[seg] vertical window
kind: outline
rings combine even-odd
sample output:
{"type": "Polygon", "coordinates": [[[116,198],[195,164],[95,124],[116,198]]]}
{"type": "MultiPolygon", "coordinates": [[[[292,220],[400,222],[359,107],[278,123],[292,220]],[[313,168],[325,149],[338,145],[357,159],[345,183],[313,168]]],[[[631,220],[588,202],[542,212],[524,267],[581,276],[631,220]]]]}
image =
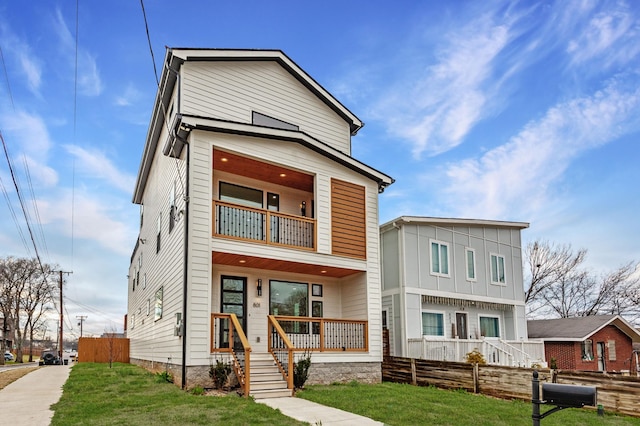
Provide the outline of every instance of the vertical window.
{"type": "Polygon", "coordinates": [[[157,221],[157,226],[156,245],[156,252],[157,254],[160,250],[161,244],[161,231],[162,215],[163,214],[159,213],[157,221]]]}
{"type": "Polygon", "coordinates": [[[146,287],[146,274],[147,273],[143,274],[142,283],[142,288],[145,289],[146,287]]]}
{"type": "Polygon", "coordinates": [[[144,211],[144,204],[140,204],[140,227],[142,228],[143,223],[144,211]]]}
{"type": "Polygon", "coordinates": [[[219,195],[220,201],[224,201],[255,208],[263,208],[263,192],[260,190],[224,182],[220,182],[220,186],[219,195]]]}
{"type": "Polygon", "coordinates": [[[480,316],[480,328],[481,336],[488,337],[500,337],[499,322],[499,318],[495,317],[484,317],[480,316]]]}
{"type": "Polygon", "coordinates": [[[150,314],[150,299],[147,299],[147,311],[146,315],[149,316],[150,314]]]}
{"type": "Polygon", "coordinates": [[[616,344],[615,340],[610,340],[608,341],[609,357],[609,361],[616,361],[616,344]]]}
{"type": "Polygon", "coordinates": [[[156,291],[155,298],[155,307],[154,320],[158,320],[162,318],[163,312],[163,288],[161,287],[156,291]]]}
{"type": "Polygon", "coordinates": [[[490,258],[491,262],[491,282],[495,284],[506,284],[505,271],[505,257],[501,255],[495,254],[491,254],[490,258]]]}
{"type": "Polygon", "coordinates": [[[279,211],[279,194],[272,193],[268,192],[267,195],[267,209],[273,211],[279,211]]]}
{"type": "Polygon", "coordinates": [[[128,327],[132,330],[134,329],[135,325],[135,314],[132,314],[131,316],[130,323],[130,327],[128,327]]]}
{"type": "Polygon", "coordinates": [[[593,361],[594,358],[593,353],[593,343],[591,339],[587,339],[582,342],[582,360],[585,361],[593,361]]]}
{"type": "Polygon", "coordinates": [[[136,271],[135,267],[132,271],[132,291],[135,291],[136,283],[136,271]]]}
{"type": "Polygon", "coordinates": [[[176,210],[176,184],[174,180],[172,187],[171,186],[170,198],[169,221],[169,231],[170,233],[173,229],[175,224],[176,210]]]}
{"type": "MultiPolygon", "coordinates": [[[[276,281],[270,281],[270,312],[272,315],[287,316],[293,316],[308,317],[308,293],[309,289],[307,283],[276,281]]],[[[289,333],[308,333],[308,322],[304,321],[300,322],[296,321],[285,321],[281,323],[285,331],[289,333]]]]}
{"type": "Polygon", "coordinates": [[[449,247],[447,243],[432,241],[431,244],[431,271],[433,275],[449,276],[449,257],[448,255],[449,247]]]}
{"type": "Polygon", "coordinates": [[[475,250],[470,248],[465,248],[466,262],[466,276],[467,280],[472,281],[476,281],[476,275],[475,254],[475,250]]]}
{"type": "MultiPolygon", "coordinates": [[[[321,301],[312,301],[312,317],[320,318],[323,317],[323,302],[321,301]]],[[[316,322],[312,322],[312,334],[320,334],[320,323],[316,322]]]]}
{"type": "Polygon", "coordinates": [[[422,312],[422,335],[439,336],[444,336],[444,316],[442,313],[422,312]]]}

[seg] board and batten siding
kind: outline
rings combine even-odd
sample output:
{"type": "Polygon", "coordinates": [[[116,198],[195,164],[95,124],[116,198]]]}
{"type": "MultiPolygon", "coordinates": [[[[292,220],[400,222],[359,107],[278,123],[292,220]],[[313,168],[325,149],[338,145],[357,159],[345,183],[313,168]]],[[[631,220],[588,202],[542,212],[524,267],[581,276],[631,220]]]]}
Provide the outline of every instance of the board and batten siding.
{"type": "MultiPolygon", "coordinates": [[[[130,267],[130,277],[138,270],[140,255],[143,263],[139,268],[140,280],[134,292],[129,279],[128,288],[128,325],[127,336],[130,340],[130,356],[134,359],[142,359],[158,362],[166,362],[169,355],[173,364],[181,363],[181,339],[173,334],[176,322],[175,314],[182,311],[183,254],[184,220],[177,220],[171,232],[169,231],[170,201],[172,189],[175,185],[176,205],[178,211],[184,208],[183,196],[184,188],[180,183],[185,181],[184,154],[182,159],[177,160],[163,156],[159,148],[154,154],[154,163],[150,171],[143,197],[144,211],[143,224],[140,230],[140,238],[145,242],[139,244],[130,267]],[[159,320],[154,320],[156,293],[159,288],[163,288],[163,315],[159,320]],[[161,213],[161,233],[160,250],[156,253],[157,220],[161,213]]],[[[167,135],[163,131],[162,140],[167,135]]]]}
{"type": "Polygon", "coordinates": [[[216,61],[214,62],[187,62],[182,67],[182,113],[244,123],[251,123],[253,111],[299,126],[300,130],[350,156],[351,145],[349,124],[304,86],[279,64],[273,61],[216,61]]]}

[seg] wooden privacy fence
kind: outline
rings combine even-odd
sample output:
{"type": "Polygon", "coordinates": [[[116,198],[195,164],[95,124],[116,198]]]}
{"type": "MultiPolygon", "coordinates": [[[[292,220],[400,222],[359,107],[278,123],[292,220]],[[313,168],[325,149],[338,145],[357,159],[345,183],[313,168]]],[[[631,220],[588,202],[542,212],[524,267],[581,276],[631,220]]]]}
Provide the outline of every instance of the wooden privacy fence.
{"type": "Polygon", "coordinates": [[[115,362],[130,363],[129,352],[129,339],[125,338],[114,338],[108,337],[98,338],[80,337],[78,344],[78,362],[89,362],[102,363],[115,362]]]}
{"type": "MultiPolygon", "coordinates": [[[[529,368],[511,367],[491,365],[474,365],[466,363],[424,360],[411,358],[385,357],[382,366],[382,381],[405,383],[421,386],[434,386],[447,389],[463,389],[472,392],[505,399],[516,399],[531,401],[532,393],[532,374],[534,370],[529,368]]],[[[597,400],[606,410],[640,418],[640,378],[596,373],[569,371],[557,371],[556,383],[592,386],[597,387],[597,400]]],[[[540,382],[551,382],[551,370],[540,370],[540,382]]]]}

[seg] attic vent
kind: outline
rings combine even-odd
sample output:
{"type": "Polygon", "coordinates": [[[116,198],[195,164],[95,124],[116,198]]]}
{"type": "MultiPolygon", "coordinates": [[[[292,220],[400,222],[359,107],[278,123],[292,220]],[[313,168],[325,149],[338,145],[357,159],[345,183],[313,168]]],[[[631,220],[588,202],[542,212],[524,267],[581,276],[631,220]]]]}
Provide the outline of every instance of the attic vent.
{"type": "Polygon", "coordinates": [[[292,130],[299,131],[299,126],[291,124],[287,122],[253,111],[252,112],[252,124],[262,126],[280,129],[287,130],[292,130]]]}

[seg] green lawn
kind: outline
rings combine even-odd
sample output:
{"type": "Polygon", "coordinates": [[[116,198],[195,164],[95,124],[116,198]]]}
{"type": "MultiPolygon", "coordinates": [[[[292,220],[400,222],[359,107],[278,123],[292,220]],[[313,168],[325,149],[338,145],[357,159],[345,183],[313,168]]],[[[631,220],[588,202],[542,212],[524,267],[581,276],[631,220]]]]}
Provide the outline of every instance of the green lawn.
{"type": "MultiPolygon", "coordinates": [[[[444,425],[469,426],[531,425],[532,404],[530,402],[501,400],[480,395],[474,395],[462,390],[450,391],[429,387],[421,387],[387,382],[375,385],[358,384],[354,382],[346,385],[316,386],[307,386],[304,391],[298,392],[297,396],[305,399],[366,416],[393,426],[410,425],[444,425]]],[[[541,421],[541,425],[549,426],[554,425],[570,426],[575,425],[640,425],[640,418],[625,417],[610,415],[599,417],[595,411],[586,409],[568,409],[552,414],[541,421]]],[[[542,406],[542,412],[548,411],[549,407],[542,406]]]]}
{"type": "Polygon", "coordinates": [[[177,425],[210,425],[214,424],[235,425],[303,425],[298,422],[265,405],[233,395],[223,396],[196,396],[183,391],[173,384],[158,381],[156,376],[139,367],[127,364],[115,364],[111,370],[107,364],[79,363],[73,367],[69,378],[63,388],[63,394],[59,402],[53,405],[54,415],[52,421],[52,426],[73,425],[142,425],[146,426],[177,425]]]}

